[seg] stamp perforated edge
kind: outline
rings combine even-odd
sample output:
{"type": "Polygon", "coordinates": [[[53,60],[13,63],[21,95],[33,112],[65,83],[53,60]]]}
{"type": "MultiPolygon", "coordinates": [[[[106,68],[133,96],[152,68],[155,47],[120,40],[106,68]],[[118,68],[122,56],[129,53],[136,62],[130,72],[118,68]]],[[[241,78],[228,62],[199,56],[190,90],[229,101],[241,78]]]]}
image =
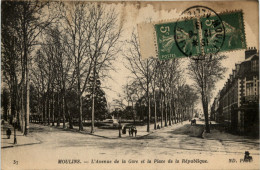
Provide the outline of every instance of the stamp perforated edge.
{"type": "Polygon", "coordinates": [[[156,58],[159,58],[158,52],[159,54],[158,47],[157,38],[157,34],[155,29],[154,26],[156,25],[153,25],[153,30],[154,28],[153,32],[154,46],[155,46],[156,58]]]}
{"type": "Polygon", "coordinates": [[[220,12],[219,15],[226,14],[230,13],[241,12],[242,18],[242,28],[243,26],[242,31],[244,35],[245,45],[245,47],[244,48],[234,49],[232,49],[221,52],[219,53],[226,53],[238,51],[242,51],[246,49],[247,49],[247,41],[246,36],[245,25],[244,18],[244,14],[243,10],[239,9],[241,10],[230,10],[230,11],[228,10],[220,12]]]}
{"type": "MultiPolygon", "coordinates": [[[[247,49],[247,44],[245,28],[244,17],[244,13],[242,9],[237,9],[239,10],[227,10],[219,12],[217,12],[218,15],[227,14],[235,13],[237,12],[241,12],[242,16],[242,31],[244,35],[245,45],[245,47],[243,48],[236,49],[232,49],[224,51],[217,52],[220,53],[228,53],[238,51],[242,51],[246,49],[247,49]]],[[[152,22],[149,24],[153,24],[154,33],[153,35],[155,50],[157,59],[159,57],[158,52],[158,47],[157,36],[155,28],[155,25],[160,24],[165,24],[173,22],[182,21],[186,20],[188,18],[186,17],[181,17],[179,21],[179,19],[168,19],[152,22]]]]}

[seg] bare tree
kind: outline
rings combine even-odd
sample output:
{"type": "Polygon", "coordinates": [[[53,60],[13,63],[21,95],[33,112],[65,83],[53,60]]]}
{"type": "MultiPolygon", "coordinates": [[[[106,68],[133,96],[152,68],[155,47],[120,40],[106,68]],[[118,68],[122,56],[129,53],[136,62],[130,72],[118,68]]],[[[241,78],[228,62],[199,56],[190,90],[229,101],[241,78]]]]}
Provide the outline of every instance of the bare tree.
{"type": "Polygon", "coordinates": [[[93,68],[92,73],[93,79],[92,104],[92,118],[91,133],[94,133],[94,125],[95,105],[94,101],[95,101],[94,97],[96,86],[97,77],[103,79],[108,77],[108,71],[114,68],[112,66],[112,61],[115,60],[117,55],[121,49],[119,45],[119,39],[121,35],[122,30],[122,26],[118,22],[118,14],[116,13],[114,8],[107,8],[99,4],[95,4],[87,7],[90,12],[90,16],[92,20],[92,23],[86,26],[90,29],[87,30],[93,30],[89,40],[88,47],[89,53],[92,59],[93,64],[93,68]]]}
{"type": "Polygon", "coordinates": [[[154,66],[154,60],[150,58],[145,60],[142,60],[140,50],[140,48],[137,35],[133,32],[132,35],[131,40],[126,43],[130,46],[129,47],[127,51],[126,51],[124,55],[126,58],[130,66],[126,66],[127,69],[131,71],[131,72],[135,77],[136,81],[138,81],[141,88],[145,91],[146,95],[146,102],[148,106],[147,121],[147,132],[151,131],[150,130],[150,123],[151,111],[150,94],[150,89],[153,75],[154,71],[153,72],[154,66]]]}
{"type": "Polygon", "coordinates": [[[107,72],[111,67],[111,61],[113,61],[118,51],[117,45],[121,32],[122,28],[117,26],[117,14],[115,13],[115,9],[107,9],[103,6],[97,3],[90,3],[75,2],[71,3],[62,3],[60,9],[60,13],[65,24],[62,24],[63,30],[66,36],[65,43],[65,50],[67,54],[73,56],[73,61],[74,69],[73,73],[75,76],[75,80],[78,97],[79,107],[79,130],[83,130],[82,117],[82,96],[90,82],[93,81],[92,86],[92,121],[91,132],[94,133],[94,97],[97,77],[105,77],[107,72]]]}
{"type": "Polygon", "coordinates": [[[194,106],[194,105],[197,101],[198,97],[195,91],[190,85],[184,84],[183,85],[179,87],[179,91],[181,95],[179,97],[179,105],[182,113],[181,118],[182,119],[187,118],[191,119],[192,118],[192,114],[189,113],[192,112],[193,112],[194,106]]]}
{"type": "Polygon", "coordinates": [[[39,49],[36,53],[35,57],[33,61],[33,66],[31,71],[32,75],[31,79],[34,86],[35,87],[36,87],[38,94],[38,113],[41,113],[41,122],[44,123],[45,123],[45,105],[46,99],[45,101],[46,91],[47,81],[47,77],[45,73],[47,72],[46,65],[45,66],[46,61],[45,56],[44,56],[42,51],[39,49]]]}
{"type": "Polygon", "coordinates": [[[155,61],[154,65],[155,63],[154,73],[152,79],[152,85],[151,83],[153,97],[154,107],[154,128],[156,131],[157,127],[157,98],[156,91],[157,89],[160,85],[160,81],[158,77],[159,77],[160,73],[160,61],[156,60],[158,59],[153,59],[155,60],[154,63],[155,61]]]}
{"type": "MultiPolygon", "coordinates": [[[[20,100],[18,100],[20,93],[19,94],[21,81],[19,73],[21,72],[21,67],[22,67],[20,58],[21,50],[20,45],[21,47],[21,42],[19,39],[18,34],[15,28],[17,24],[19,17],[20,16],[16,15],[18,9],[17,4],[8,1],[1,3],[2,7],[1,18],[2,18],[1,23],[1,60],[2,76],[3,82],[7,83],[9,88],[11,101],[10,102],[11,106],[10,108],[12,117],[18,117],[22,116],[19,114],[20,108],[20,100]]],[[[21,118],[18,121],[18,128],[21,128],[21,118]]]]}
{"type": "Polygon", "coordinates": [[[210,134],[210,129],[208,121],[208,106],[209,98],[214,88],[215,84],[218,80],[223,78],[223,74],[225,73],[226,69],[226,68],[222,66],[221,61],[227,57],[223,55],[217,55],[211,56],[213,55],[208,55],[202,60],[190,60],[188,68],[189,68],[189,74],[191,78],[195,81],[195,86],[196,90],[200,93],[205,118],[206,132],[210,134]]]}
{"type": "MultiPolygon", "coordinates": [[[[64,48],[66,55],[73,57],[73,63],[74,69],[72,73],[75,78],[79,107],[78,105],[79,113],[79,121],[78,119],[79,127],[79,131],[83,130],[82,117],[82,95],[85,89],[82,87],[82,83],[84,87],[88,83],[92,67],[92,61],[88,54],[88,47],[89,39],[92,30],[88,30],[83,27],[91,22],[91,18],[86,10],[86,3],[75,2],[71,3],[60,3],[60,14],[63,22],[62,26],[62,30],[64,33],[64,44],[65,48],[64,48]]],[[[65,91],[63,91],[63,98],[66,96],[65,91]]],[[[71,82],[74,83],[74,80],[71,82]]]]}
{"type": "MultiPolygon", "coordinates": [[[[31,61],[31,55],[35,45],[37,44],[37,38],[46,27],[50,24],[53,19],[44,13],[43,10],[47,6],[48,2],[30,1],[8,2],[6,1],[4,6],[8,8],[8,6],[12,8],[12,18],[14,19],[11,23],[5,23],[9,25],[9,29],[12,33],[10,38],[16,41],[17,45],[16,52],[20,60],[19,62],[20,68],[19,72],[22,73],[18,76],[21,77],[17,85],[18,89],[19,90],[15,90],[20,93],[20,98],[19,96],[20,101],[19,105],[21,109],[20,108],[19,120],[22,124],[22,130],[26,136],[28,132],[29,124],[29,114],[30,110],[29,105],[29,85],[30,81],[29,66],[31,61]],[[24,95],[26,99],[24,103],[24,101],[24,95]]],[[[10,15],[10,11],[5,11],[5,14],[10,15]]],[[[5,27],[4,23],[1,25],[5,27]]]]}
{"type": "Polygon", "coordinates": [[[128,104],[128,106],[131,104],[129,104],[131,101],[132,116],[134,121],[134,125],[135,123],[136,112],[134,108],[134,104],[138,99],[138,89],[135,84],[135,82],[131,82],[133,83],[126,84],[124,87],[125,98],[128,104]]]}
{"type": "MultiPolygon", "coordinates": [[[[168,113],[169,117],[168,122],[169,120],[169,125],[172,125],[172,118],[174,107],[175,107],[174,104],[173,100],[174,96],[174,92],[176,92],[177,79],[179,79],[181,73],[180,64],[179,60],[177,59],[172,59],[172,60],[167,62],[167,68],[166,66],[167,72],[167,79],[166,84],[167,82],[166,93],[165,91],[167,101],[169,109],[168,113]]],[[[167,118],[167,115],[166,116],[167,118]]]]}

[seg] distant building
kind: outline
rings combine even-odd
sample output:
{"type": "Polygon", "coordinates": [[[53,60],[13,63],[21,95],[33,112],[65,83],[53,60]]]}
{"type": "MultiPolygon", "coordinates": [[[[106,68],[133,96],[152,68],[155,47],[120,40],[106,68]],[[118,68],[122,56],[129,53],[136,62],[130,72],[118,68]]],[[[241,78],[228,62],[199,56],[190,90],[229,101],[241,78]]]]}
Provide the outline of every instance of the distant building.
{"type": "Polygon", "coordinates": [[[245,60],[241,63],[235,65],[235,69],[233,70],[223,88],[219,93],[215,99],[212,105],[211,109],[211,113],[217,122],[225,123],[232,132],[237,132],[241,134],[258,135],[259,129],[259,92],[259,55],[257,52],[256,48],[250,48],[245,51],[245,60]]]}
{"type": "Polygon", "coordinates": [[[211,108],[210,116],[210,120],[214,120],[219,122],[220,120],[218,119],[220,119],[219,115],[220,117],[219,112],[219,95],[221,94],[218,93],[214,100],[212,105],[211,108]]]}

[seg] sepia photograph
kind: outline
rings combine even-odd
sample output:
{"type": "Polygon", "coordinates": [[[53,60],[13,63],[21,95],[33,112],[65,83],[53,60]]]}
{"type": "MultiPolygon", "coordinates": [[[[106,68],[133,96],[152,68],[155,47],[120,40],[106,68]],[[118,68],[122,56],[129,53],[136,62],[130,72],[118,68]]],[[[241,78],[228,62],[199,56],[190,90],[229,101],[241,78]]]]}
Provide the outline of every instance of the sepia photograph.
{"type": "Polygon", "coordinates": [[[259,134],[259,2],[255,0],[223,1],[92,1],[66,0],[54,1],[44,0],[2,0],[1,5],[1,170],[16,169],[23,170],[54,169],[209,169],[260,169],[259,134]]]}

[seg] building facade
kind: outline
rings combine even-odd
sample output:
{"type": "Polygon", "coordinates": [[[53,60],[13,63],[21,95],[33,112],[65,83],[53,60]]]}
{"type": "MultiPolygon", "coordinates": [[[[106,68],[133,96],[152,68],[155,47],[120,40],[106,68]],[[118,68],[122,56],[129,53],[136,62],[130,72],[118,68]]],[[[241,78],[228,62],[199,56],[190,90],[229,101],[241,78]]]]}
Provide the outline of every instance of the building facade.
{"type": "Polygon", "coordinates": [[[245,60],[239,64],[236,64],[234,69],[230,75],[224,86],[220,91],[214,100],[211,109],[211,115],[215,115],[213,117],[217,122],[225,124],[231,132],[235,132],[240,134],[251,135],[258,135],[259,129],[259,55],[256,48],[250,48],[245,51],[245,60]]]}

